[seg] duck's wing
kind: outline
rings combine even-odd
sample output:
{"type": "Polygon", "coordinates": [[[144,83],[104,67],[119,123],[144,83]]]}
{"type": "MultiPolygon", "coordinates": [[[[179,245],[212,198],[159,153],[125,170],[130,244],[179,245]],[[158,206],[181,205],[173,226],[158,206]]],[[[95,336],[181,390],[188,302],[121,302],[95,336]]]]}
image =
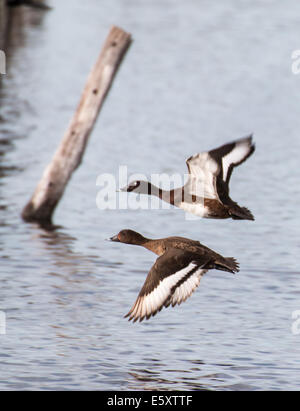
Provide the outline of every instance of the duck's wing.
{"type": "Polygon", "coordinates": [[[190,157],[186,162],[188,169],[189,173],[189,177],[186,186],[187,193],[193,196],[193,195],[202,198],[219,199],[217,191],[216,180],[219,173],[219,166],[217,162],[210,156],[209,152],[202,152],[190,157]]]}
{"type": "Polygon", "coordinates": [[[219,166],[219,175],[226,184],[228,185],[234,167],[238,166],[248,159],[255,149],[255,145],[252,141],[252,135],[248,136],[224,145],[216,149],[210,151],[209,154],[219,166]]]}
{"type": "Polygon", "coordinates": [[[138,296],[136,301],[131,309],[125,317],[129,317],[129,320],[137,321],[138,320],[142,321],[144,318],[148,319],[153,316],[165,306],[180,304],[188,298],[198,286],[201,278],[207,269],[203,268],[208,262],[207,256],[199,256],[185,251],[172,248],[167,250],[163,255],[158,258],[152,267],[138,296]]]}
{"type": "Polygon", "coordinates": [[[222,199],[223,196],[229,193],[229,181],[234,167],[238,166],[246,160],[255,150],[255,146],[252,142],[252,135],[251,135],[226,144],[210,151],[197,154],[189,158],[186,162],[190,174],[188,182],[189,187],[193,191],[193,186],[197,186],[197,195],[199,195],[202,190],[205,198],[222,199]]]}

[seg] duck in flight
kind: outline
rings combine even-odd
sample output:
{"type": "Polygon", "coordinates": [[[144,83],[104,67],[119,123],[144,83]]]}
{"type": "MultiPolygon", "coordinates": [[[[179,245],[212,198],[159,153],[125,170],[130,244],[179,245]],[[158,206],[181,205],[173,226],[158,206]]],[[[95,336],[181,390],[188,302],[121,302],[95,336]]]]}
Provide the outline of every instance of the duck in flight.
{"type": "Polygon", "coordinates": [[[254,220],[252,213],[245,207],[241,207],[229,197],[229,182],[233,169],[245,161],[255,151],[255,146],[252,142],[252,135],[231,142],[207,152],[202,152],[190,157],[186,162],[189,174],[187,183],[182,187],[167,191],[157,187],[151,183],[146,181],[136,181],[132,182],[126,187],[120,190],[124,191],[157,196],[161,199],[188,212],[204,218],[224,219],[229,218],[237,220],[254,220]]]}
{"type": "Polygon", "coordinates": [[[199,285],[202,276],[210,269],[215,269],[234,273],[239,271],[239,266],[235,259],[230,257],[225,258],[215,252],[197,241],[181,237],[171,237],[160,239],[151,240],[132,230],[122,230],[116,235],[109,239],[112,241],[142,246],[153,252],[159,256],[150,270],[143,286],[134,304],[129,312],[125,316],[134,322],[138,320],[148,319],[153,316],[164,307],[179,305],[187,299],[199,285]]]}

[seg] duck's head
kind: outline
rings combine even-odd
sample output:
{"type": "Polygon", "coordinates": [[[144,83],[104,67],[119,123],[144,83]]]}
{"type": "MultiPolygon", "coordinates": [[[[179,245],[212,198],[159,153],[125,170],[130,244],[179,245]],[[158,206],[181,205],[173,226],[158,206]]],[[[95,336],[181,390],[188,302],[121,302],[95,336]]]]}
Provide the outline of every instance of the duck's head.
{"type": "Polygon", "coordinates": [[[134,192],[140,194],[150,194],[151,192],[151,183],[146,181],[136,180],[130,183],[126,186],[120,189],[120,191],[129,192],[134,192]]]}
{"type": "Polygon", "coordinates": [[[117,242],[119,242],[128,244],[141,245],[146,241],[146,238],[144,237],[140,234],[132,230],[128,229],[123,229],[125,230],[122,230],[116,235],[110,238],[110,241],[117,242]]]}

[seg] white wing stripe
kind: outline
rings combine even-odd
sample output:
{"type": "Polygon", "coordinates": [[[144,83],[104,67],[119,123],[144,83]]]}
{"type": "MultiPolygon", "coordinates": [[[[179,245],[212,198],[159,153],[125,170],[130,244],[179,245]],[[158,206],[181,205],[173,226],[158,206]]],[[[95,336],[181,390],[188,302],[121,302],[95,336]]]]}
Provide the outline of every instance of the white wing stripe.
{"type": "Polygon", "coordinates": [[[179,304],[185,301],[193,292],[199,285],[200,284],[200,280],[203,275],[207,270],[201,269],[199,269],[190,277],[182,284],[177,288],[171,298],[171,302],[173,306],[177,304],[179,304]]]}
{"type": "Polygon", "coordinates": [[[242,141],[244,142],[235,143],[237,144],[231,152],[230,152],[222,158],[223,172],[223,177],[224,181],[226,181],[228,170],[231,164],[237,164],[243,160],[249,153],[251,149],[251,146],[248,141],[242,141]]]}
{"type": "Polygon", "coordinates": [[[219,166],[215,160],[211,157],[208,152],[204,152],[195,155],[191,159],[187,161],[189,167],[190,173],[189,185],[190,193],[202,197],[210,198],[215,199],[219,197],[216,192],[215,181],[215,175],[217,174],[219,166]]]}
{"type": "MultiPolygon", "coordinates": [[[[157,287],[147,295],[139,297],[133,307],[130,311],[130,315],[129,319],[133,319],[137,320],[138,318],[141,320],[146,316],[148,316],[153,313],[160,309],[170,296],[172,288],[181,280],[191,271],[198,265],[192,262],[188,266],[181,270],[167,277],[160,281],[157,287]]],[[[187,282],[185,281],[179,288],[187,282]]]]}

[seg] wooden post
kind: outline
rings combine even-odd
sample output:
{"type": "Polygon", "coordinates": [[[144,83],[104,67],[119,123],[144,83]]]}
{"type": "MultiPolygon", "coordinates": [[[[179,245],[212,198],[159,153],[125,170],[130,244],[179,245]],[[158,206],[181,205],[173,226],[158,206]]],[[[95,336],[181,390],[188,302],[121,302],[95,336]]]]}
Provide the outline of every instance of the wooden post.
{"type": "Polygon", "coordinates": [[[42,177],[32,197],[23,210],[22,216],[25,221],[36,221],[46,225],[51,224],[52,216],[53,212],[59,201],[72,174],[81,162],[88,139],[97,118],[99,112],[106,97],[118,68],[131,42],[131,35],[118,27],[112,26],[99,57],[88,78],[77,109],[69,126],[51,162],[46,168],[42,177]]]}
{"type": "Polygon", "coordinates": [[[0,0],[0,49],[3,50],[5,45],[5,41],[7,24],[7,13],[6,0],[0,0]]]}

